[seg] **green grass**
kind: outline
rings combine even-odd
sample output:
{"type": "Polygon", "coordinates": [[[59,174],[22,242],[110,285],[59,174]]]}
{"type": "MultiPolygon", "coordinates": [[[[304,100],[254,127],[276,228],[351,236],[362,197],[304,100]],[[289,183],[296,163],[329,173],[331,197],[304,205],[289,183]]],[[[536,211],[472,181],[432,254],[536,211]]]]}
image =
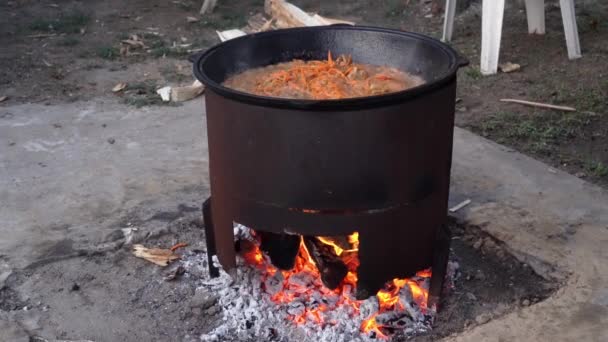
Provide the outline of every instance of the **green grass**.
{"type": "Polygon", "coordinates": [[[385,16],[389,17],[393,17],[400,16],[404,13],[405,9],[405,1],[401,0],[390,0],[385,2],[387,8],[385,12],[385,16]]]}
{"type": "MultiPolygon", "coordinates": [[[[177,7],[185,11],[190,12],[194,9],[192,2],[188,1],[178,1],[180,2],[176,2],[177,7]]],[[[201,3],[202,5],[202,2],[201,3]]]]}
{"type": "Polygon", "coordinates": [[[107,46],[103,46],[105,47],[101,47],[97,48],[96,53],[97,56],[104,59],[113,60],[119,57],[120,55],[120,51],[115,47],[107,46]]]}
{"type": "Polygon", "coordinates": [[[177,106],[178,104],[171,102],[163,102],[160,96],[156,93],[157,85],[152,81],[144,81],[136,83],[129,84],[123,92],[124,93],[122,103],[140,108],[146,106],[158,105],[159,106],[177,106]]]}
{"type": "Polygon", "coordinates": [[[235,10],[225,11],[218,10],[209,16],[206,16],[205,19],[200,21],[200,25],[207,28],[211,28],[217,30],[222,30],[226,29],[239,28],[243,27],[247,25],[247,17],[245,14],[236,12],[235,10]]]}
{"type": "Polygon", "coordinates": [[[564,112],[536,111],[529,114],[521,114],[509,112],[500,112],[487,118],[475,127],[484,136],[489,136],[501,143],[514,143],[523,145],[526,149],[536,153],[549,154],[558,145],[564,143],[582,134],[583,128],[592,122],[592,118],[585,114],[580,112],[564,112]]]}
{"type": "Polygon", "coordinates": [[[465,75],[471,79],[474,80],[478,80],[482,78],[483,76],[479,68],[474,66],[471,66],[465,69],[465,75]]]}
{"type": "Polygon", "coordinates": [[[588,161],[585,165],[585,170],[591,174],[593,176],[599,178],[607,177],[608,175],[608,165],[598,161],[588,161]]]}
{"type": "Polygon", "coordinates": [[[150,51],[150,55],[158,58],[161,57],[181,57],[189,54],[188,49],[180,47],[175,47],[171,46],[168,42],[164,41],[160,36],[148,33],[143,33],[142,37],[146,45],[150,51]]]}
{"type": "Polygon", "coordinates": [[[68,14],[64,14],[57,18],[50,19],[48,18],[38,18],[29,24],[28,28],[33,31],[44,32],[69,33],[79,33],[81,29],[87,26],[91,19],[90,15],[77,11],[68,14]]]}

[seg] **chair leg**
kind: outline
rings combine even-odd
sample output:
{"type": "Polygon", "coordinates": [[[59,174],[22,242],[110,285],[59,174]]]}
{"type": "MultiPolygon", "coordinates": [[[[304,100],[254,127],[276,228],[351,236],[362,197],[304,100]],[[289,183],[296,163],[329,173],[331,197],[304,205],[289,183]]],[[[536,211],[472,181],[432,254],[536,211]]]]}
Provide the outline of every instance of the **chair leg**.
{"type": "Polygon", "coordinates": [[[200,15],[213,12],[217,2],[217,0],[204,0],[204,2],[199,12],[200,15]]]}
{"type": "Polygon", "coordinates": [[[451,41],[453,32],[453,28],[455,15],[456,3],[457,0],[446,0],[445,10],[445,14],[442,41],[447,42],[451,41]]]}
{"type": "Polygon", "coordinates": [[[564,30],[566,41],[569,59],[574,59],[582,57],[577,26],[574,2],[573,0],[560,0],[560,6],[562,15],[564,30]]]}
{"type": "Polygon", "coordinates": [[[525,0],[526,12],[527,16],[528,28],[529,34],[545,34],[545,15],[544,0],[525,0]]]}
{"type": "Polygon", "coordinates": [[[485,75],[493,74],[497,73],[500,45],[504,12],[505,0],[483,0],[482,7],[482,42],[480,68],[481,73],[485,75]]]}

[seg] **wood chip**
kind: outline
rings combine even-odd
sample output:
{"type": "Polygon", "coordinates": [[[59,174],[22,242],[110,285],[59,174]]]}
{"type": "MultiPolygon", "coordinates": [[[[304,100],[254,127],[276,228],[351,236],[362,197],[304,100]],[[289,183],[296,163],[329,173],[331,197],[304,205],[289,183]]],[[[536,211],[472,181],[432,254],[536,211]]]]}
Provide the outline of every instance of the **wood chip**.
{"type": "Polygon", "coordinates": [[[174,87],[171,89],[171,93],[170,97],[172,102],[181,102],[190,100],[198,96],[203,93],[205,88],[203,84],[196,79],[191,85],[182,87],[174,87]]]}
{"type": "Polygon", "coordinates": [[[463,208],[471,203],[471,201],[472,200],[469,199],[465,200],[453,207],[448,210],[453,213],[458,211],[459,210],[463,208]]]}
{"type": "Polygon", "coordinates": [[[267,31],[271,29],[273,24],[274,24],[274,19],[272,19],[267,21],[266,21],[259,30],[260,32],[267,31]]]}
{"type": "Polygon", "coordinates": [[[230,30],[220,31],[216,31],[219,37],[222,42],[232,39],[242,36],[246,35],[247,34],[243,31],[239,29],[232,29],[230,30]]]}
{"type": "Polygon", "coordinates": [[[112,92],[119,92],[123,90],[127,87],[127,83],[123,82],[121,82],[117,84],[112,88],[112,92]]]}
{"type": "Polygon", "coordinates": [[[165,102],[167,102],[171,101],[171,93],[172,87],[170,86],[166,86],[156,90],[156,93],[161,96],[161,99],[165,102]]]}
{"type": "Polygon", "coordinates": [[[169,249],[173,252],[175,252],[177,249],[186,247],[189,245],[186,243],[178,243],[176,244],[169,249]]]}
{"type": "Polygon", "coordinates": [[[355,23],[354,22],[340,19],[330,18],[321,16],[318,14],[316,14],[312,17],[321,22],[325,25],[344,24],[351,25],[355,25],[355,23]]]}
{"type": "Polygon", "coordinates": [[[521,69],[521,65],[519,64],[508,62],[504,63],[499,65],[499,69],[504,73],[509,73],[517,71],[521,69]]]}
{"type": "Polygon", "coordinates": [[[260,13],[250,16],[247,22],[247,25],[243,30],[250,33],[258,32],[262,31],[262,27],[267,24],[268,20],[260,13]]]}
{"type": "Polygon", "coordinates": [[[0,96],[0,102],[3,102],[7,100],[8,98],[8,96],[0,96]]]}
{"type": "Polygon", "coordinates": [[[552,109],[564,111],[576,111],[576,109],[572,107],[565,106],[561,106],[544,103],[530,101],[514,99],[500,99],[501,102],[504,102],[515,103],[529,106],[541,108],[552,109]]]}
{"type": "Polygon", "coordinates": [[[153,263],[164,267],[168,265],[173,261],[179,259],[181,256],[174,254],[170,249],[150,248],[146,248],[145,246],[138,244],[133,245],[133,255],[139,258],[142,258],[153,263]]]}
{"type": "Polygon", "coordinates": [[[284,0],[267,0],[269,4],[264,7],[269,9],[271,17],[276,20],[277,27],[282,28],[309,26],[321,26],[326,24],[318,18],[315,18],[311,16],[298,7],[284,0]]]}
{"type": "Polygon", "coordinates": [[[195,17],[189,16],[187,16],[186,19],[188,23],[195,23],[200,21],[200,19],[195,17]]]}

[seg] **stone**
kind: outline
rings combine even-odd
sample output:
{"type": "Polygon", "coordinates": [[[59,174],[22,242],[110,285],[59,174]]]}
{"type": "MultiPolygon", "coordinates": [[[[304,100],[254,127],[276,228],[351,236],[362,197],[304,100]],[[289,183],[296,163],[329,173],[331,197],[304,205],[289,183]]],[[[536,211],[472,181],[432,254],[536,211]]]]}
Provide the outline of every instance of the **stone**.
{"type": "Polygon", "coordinates": [[[525,299],[522,301],[522,305],[527,307],[528,306],[530,305],[530,300],[526,299],[525,299]]]}
{"type": "Polygon", "coordinates": [[[218,312],[219,314],[220,308],[217,306],[212,306],[206,310],[206,314],[210,316],[216,315],[218,312]]]}
{"type": "Polygon", "coordinates": [[[509,311],[509,306],[503,303],[499,304],[498,305],[494,310],[492,316],[494,317],[498,317],[503,315],[509,311]]]}
{"type": "Polygon", "coordinates": [[[492,238],[486,237],[483,242],[484,249],[491,251],[497,248],[497,247],[496,243],[491,239],[492,238]]]}
{"type": "Polygon", "coordinates": [[[478,315],[475,319],[476,323],[480,325],[484,324],[490,321],[491,317],[490,314],[486,313],[478,315]]]}
{"type": "Polygon", "coordinates": [[[199,308],[203,310],[207,309],[213,306],[217,302],[218,298],[217,296],[207,293],[202,290],[197,290],[195,293],[190,302],[190,308],[199,308]]]}
{"type": "Polygon", "coordinates": [[[467,292],[465,296],[471,301],[476,301],[477,299],[475,295],[473,293],[467,292]]]}
{"type": "Polygon", "coordinates": [[[473,248],[477,250],[479,250],[483,244],[483,240],[482,239],[478,239],[473,245],[473,248]]]}

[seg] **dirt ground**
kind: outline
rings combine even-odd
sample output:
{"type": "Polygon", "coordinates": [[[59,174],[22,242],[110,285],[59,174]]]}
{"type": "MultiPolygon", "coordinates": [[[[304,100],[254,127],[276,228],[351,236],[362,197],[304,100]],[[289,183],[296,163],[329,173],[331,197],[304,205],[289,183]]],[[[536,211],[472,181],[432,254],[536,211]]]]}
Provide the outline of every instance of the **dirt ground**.
{"type": "MultiPolygon", "coordinates": [[[[0,324],[3,318],[20,321],[23,328],[29,332],[29,341],[48,342],[50,337],[67,340],[114,341],[198,341],[201,334],[208,332],[221,322],[220,308],[201,286],[201,282],[208,278],[203,230],[198,208],[193,204],[182,204],[176,212],[159,212],[144,220],[142,212],[136,210],[116,219],[116,230],[108,232],[104,240],[105,245],[112,247],[101,253],[76,247],[69,240],[61,241],[49,248],[41,261],[19,270],[14,270],[0,290],[0,324]],[[167,247],[186,240],[191,244],[180,251],[184,258],[165,269],[131,255],[128,245],[132,243],[142,243],[147,246],[167,247]],[[186,273],[171,282],[163,279],[181,265],[186,273]],[[154,222],[165,224],[154,230],[141,229],[154,222]],[[125,235],[124,226],[141,228],[125,235]]],[[[557,285],[540,277],[528,266],[518,261],[492,239],[475,228],[451,224],[454,237],[450,259],[459,263],[453,288],[442,299],[441,310],[437,317],[436,328],[429,333],[408,340],[423,342],[436,340],[536,303],[548,297],[557,285]]]]}
{"type": "Polygon", "coordinates": [[[556,284],[548,281],[537,275],[528,265],[520,263],[490,237],[483,234],[476,227],[466,227],[453,224],[450,228],[453,235],[451,260],[458,262],[459,266],[453,290],[449,291],[440,304],[440,310],[436,318],[435,327],[429,334],[417,336],[413,339],[402,339],[420,342],[434,341],[446,336],[457,333],[467,328],[501,316],[518,309],[538,302],[546,298],[557,288],[556,284]]]}
{"type": "MultiPolygon", "coordinates": [[[[0,2],[0,98],[7,96],[0,106],[28,103],[58,104],[102,97],[139,107],[165,105],[154,95],[155,88],[168,84],[185,84],[192,81],[190,65],[185,58],[190,54],[218,43],[215,30],[242,27],[250,16],[263,11],[263,0],[221,1],[214,14],[204,17],[197,15],[201,1],[173,1],[15,0],[0,2]],[[121,52],[121,42],[135,33],[146,45],[121,52]],[[127,90],[115,95],[110,89],[119,82],[128,82],[127,90]],[[197,22],[187,22],[188,15],[197,18],[197,22]]],[[[505,16],[501,60],[522,64],[522,70],[513,73],[482,77],[479,71],[480,19],[479,1],[474,1],[457,16],[453,46],[473,62],[459,72],[457,125],[524,152],[566,171],[604,186],[608,186],[608,124],[606,120],[608,88],[608,2],[586,0],[577,2],[578,20],[583,58],[572,62],[567,59],[559,9],[553,1],[547,1],[547,35],[528,36],[524,13],[518,2],[510,2],[505,16]],[[500,102],[500,98],[518,98],[577,107],[578,112],[570,113],[534,109],[500,102]]],[[[0,293],[0,324],[5,316],[18,316],[27,331],[36,331],[42,336],[104,340],[109,328],[115,340],[193,340],[210,329],[218,312],[192,304],[200,274],[187,274],[177,285],[161,280],[166,272],[132,257],[126,248],[106,253],[81,250],[65,242],[49,248],[45,264],[35,264],[13,273],[0,293]]],[[[494,254],[473,248],[481,237],[464,233],[455,244],[455,253],[463,266],[461,278],[438,320],[445,327],[419,339],[431,339],[460,331],[467,325],[484,322],[480,315],[498,316],[528,301],[542,300],[552,288],[507,255],[507,262],[494,254]],[[484,275],[499,274],[491,279],[478,277],[478,268],[484,275]],[[499,267],[505,272],[488,272],[499,267]]],[[[307,10],[368,24],[422,32],[439,38],[442,26],[441,11],[424,0],[390,0],[373,2],[358,0],[327,1],[315,0],[293,0],[307,10]]],[[[167,228],[142,239],[145,243],[166,246],[181,240],[203,242],[196,202],[185,211],[156,217],[155,221],[166,221],[167,228]]],[[[120,229],[134,217],[125,217],[104,243],[110,244],[124,240],[120,229]]],[[[186,252],[194,256],[205,249],[201,244],[190,246],[186,252]]]]}
{"type": "MultiPolygon", "coordinates": [[[[213,15],[198,16],[199,1],[184,0],[172,1],[92,1],[15,0],[0,3],[0,45],[0,96],[9,96],[4,104],[28,102],[56,103],[85,100],[103,96],[137,106],[163,105],[153,91],[167,84],[186,84],[192,80],[190,66],[185,57],[193,52],[219,42],[214,30],[242,27],[251,15],[263,12],[263,0],[221,1],[213,15]],[[134,34],[144,41],[145,47],[132,46],[127,53],[121,50],[121,42],[134,34]],[[110,90],[118,82],[128,82],[127,90],[117,95],[110,90]],[[189,16],[196,18],[197,22],[187,22],[189,16]]],[[[604,186],[608,185],[608,122],[604,118],[608,104],[608,58],[608,2],[587,0],[577,2],[578,22],[583,58],[573,61],[568,60],[563,36],[560,11],[555,1],[547,1],[547,34],[543,36],[528,35],[524,10],[519,2],[509,3],[505,15],[501,60],[521,64],[522,70],[513,73],[482,77],[478,67],[480,44],[480,1],[460,1],[462,9],[456,20],[453,46],[473,62],[459,73],[457,124],[498,142],[534,156],[558,168],[604,186]],[[526,107],[498,102],[502,98],[516,98],[572,106],[579,111],[570,113],[526,107]]],[[[427,0],[389,0],[375,2],[374,7],[362,0],[323,1],[314,0],[298,0],[294,3],[309,11],[352,20],[358,23],[390,27],[420,32],[439,37],[442,29],[442,8],[427,0]]]]}

